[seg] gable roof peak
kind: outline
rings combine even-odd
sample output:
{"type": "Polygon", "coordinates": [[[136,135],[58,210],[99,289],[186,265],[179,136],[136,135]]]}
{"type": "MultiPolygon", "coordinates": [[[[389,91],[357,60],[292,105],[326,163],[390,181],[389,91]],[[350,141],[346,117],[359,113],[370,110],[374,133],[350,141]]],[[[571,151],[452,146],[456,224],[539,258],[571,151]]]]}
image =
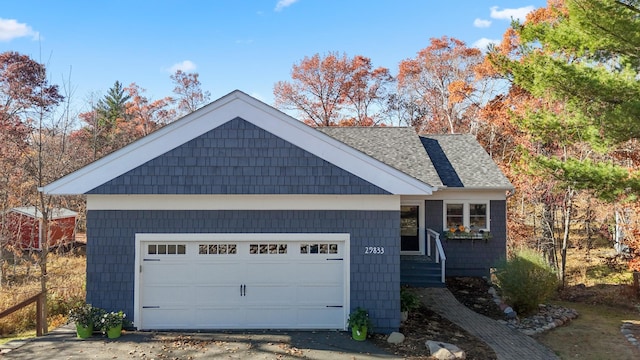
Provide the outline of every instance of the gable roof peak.
{"type": "Polygon", "coordinates": [[[240,118],[365,180],[393,194],[406,195],[431,194],[435,189],[431,184],[417,180],[409,175],[324,134],[265,103],[248,95],[240,90],[234,90],[228,94],[158,130],[98,160],[39,189],[48,194],[83,194],[183,144],[236,118],[240,118]]]}

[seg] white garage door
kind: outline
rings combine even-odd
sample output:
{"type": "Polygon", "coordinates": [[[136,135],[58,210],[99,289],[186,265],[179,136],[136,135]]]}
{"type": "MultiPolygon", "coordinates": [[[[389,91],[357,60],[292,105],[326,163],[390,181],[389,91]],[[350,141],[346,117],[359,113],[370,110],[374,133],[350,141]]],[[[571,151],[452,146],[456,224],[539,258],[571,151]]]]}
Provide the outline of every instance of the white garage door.
{"type": "Polygon", "coordinates": [[[160,235],[140,234],[138,250],[139,273],[137,277],[137,306],[136,327],[142,329],[344,329],[348,305],[348,234],[234,234],[160,235]]]}

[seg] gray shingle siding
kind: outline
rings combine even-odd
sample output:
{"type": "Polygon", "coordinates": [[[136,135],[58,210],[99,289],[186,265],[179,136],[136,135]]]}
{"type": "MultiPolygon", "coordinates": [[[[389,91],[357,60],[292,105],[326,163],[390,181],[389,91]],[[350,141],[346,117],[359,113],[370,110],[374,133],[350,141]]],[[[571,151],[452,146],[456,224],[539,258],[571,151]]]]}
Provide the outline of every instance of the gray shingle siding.
{"type": "MultiPolygon", "coordinates": [[[[491,268],[495,266],[496,261],[502,257],[506,256],[506,201],[500,200],[492,200],[490,203],[490,223],[492,238],[486,241],[482,240],[459,240],[442,238],[442,244],[447,258],[446,263],[446,276],[489,276],[491,268]]],[[[443,231],[443,201],[430,200],[426,202],[426,227],[439,231],[443,231]]]]}
{"type": "Polygon", "coordinates": [[[362,307],[369,310],[376,331],[386,333],[399,330],[399,295],[400,279],[399,232],[399,211],[142,211],[88,210],[87,215],[88,240],[87,245],[87,303],[110,310],[123,310],[133,320],[135,240],[135,233],[351,233],[351,273],[350,286],[351,308],[362,307]],[[364,246],[382,246],[386,249],[384,255],[364,255],[364,246]]]}
{"type": "Polygon", "coordinates": [[[90,194],[389,194],[386,191],[240,118],[236,118],[134,169],[127,172],[88,192],[90,194]]]}

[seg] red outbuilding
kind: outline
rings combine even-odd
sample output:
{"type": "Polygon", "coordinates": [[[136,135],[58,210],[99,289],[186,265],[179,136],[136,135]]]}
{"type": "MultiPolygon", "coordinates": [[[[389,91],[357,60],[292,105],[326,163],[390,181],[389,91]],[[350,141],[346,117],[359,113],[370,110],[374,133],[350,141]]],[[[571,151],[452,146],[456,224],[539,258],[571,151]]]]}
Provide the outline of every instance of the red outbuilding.
{"type": "MultiPolygon", "coordinates": [[[[42,249],[42,244],[41,239],[43,239],[42,213],[35,207],[18,207],[10,209],[6,215],[11,236],[9,244],[24,250],[33,249],[42,249]]],[[[68,209],[52,209],[50,214],[49,231],[49,246],[54,247],[67,244],[71,242],[75,241],[76,223],[77,213],[68,209]]]]}

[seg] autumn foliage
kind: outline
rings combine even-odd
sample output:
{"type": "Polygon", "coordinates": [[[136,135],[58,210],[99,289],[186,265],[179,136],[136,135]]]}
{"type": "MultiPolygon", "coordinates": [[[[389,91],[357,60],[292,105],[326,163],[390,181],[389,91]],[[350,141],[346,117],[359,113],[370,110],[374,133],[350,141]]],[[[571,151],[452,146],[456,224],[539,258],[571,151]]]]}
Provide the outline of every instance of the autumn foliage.
{"type": "Polygon", "coordinates": [[[386,89],[393,79],[387,68],[373,68],[370,58],[359,56],[349,58],[346,54],[330,53],[325,56],[316,54],[311,57],[306,57],[299,63],[293,65],[291,76],[292,82],[280,81],[274,87],[275,105],[280,108],[297,111],[303,121],[312,126],[325,126],[346,125],[369,126],[376,125],[382,122],[381,114],[375,112],[374,106],[385,100],[386,89]]]}
{"type": "Polygon", "coordinates": [[[465,43],[457,39],[446,37],[430,39],[430,45],[418,52],[416,58],[405,60],[399,63],[398,86],[398,94],[402,97],[404,102],[414,104],[420,108],[419,115],[410,121],[418,132],[435,133],[461,133],[474,132],[477,128],[477,115],[481,107],[488,98],[494,96],[493,89],[489,86],[490,78],[481,72],[484,56],[479,49],[467,47],[465,43]]]}
{"type": "MultiPolygon", "coordinates": [[[[416,45],[415,57],[401,60],[396,69],[375,66],[373,60],[363,55],[350,56],[339,51],[310,55],[292,65],[290,78],[274,84],[274,105],[312,126],[411,126],[419,133],[473,133],[518,190],[510,198],[509,234],[512,242],[549,250],[549,257],[558,258],[554,252],[564,235],[568,247],[572,241],[560,229],[571,229],[586,218],[607,228],[614,221],[612,214],[624,210],[629,220],[625,227],[626,244],[634,257],[630,264],[640,270],[640,212],[635,203],[640,192],[640,125],[640,92],[638,84],[640,69],[638,19],[639,10],[636,3],[604,0],[548,1],[547,6],[530,12],[523,24],[514,23],[486,54],[450,36],[437,37],[416,45]],[[596,220],[586,215],[591,205],[601,211],[596,220]]],[[[118,149],[207,104],[211,93],[204,91],[198,74],[178,71],[169,77],[175,87],[171,95],[152,100],[136,82],[127,86],[116,81],[107,92],[91,99],[77,115],[59,107],[67,100],[58,86],[47,83],[45,66],[17,52],[0,53],[0,164],[4,170],[0,175],[0,210],[36,202],[38,182],[56,178],[118,149]]],[[[600,231],[602,237],[612,242],[611,232],[600,231]]]]}

